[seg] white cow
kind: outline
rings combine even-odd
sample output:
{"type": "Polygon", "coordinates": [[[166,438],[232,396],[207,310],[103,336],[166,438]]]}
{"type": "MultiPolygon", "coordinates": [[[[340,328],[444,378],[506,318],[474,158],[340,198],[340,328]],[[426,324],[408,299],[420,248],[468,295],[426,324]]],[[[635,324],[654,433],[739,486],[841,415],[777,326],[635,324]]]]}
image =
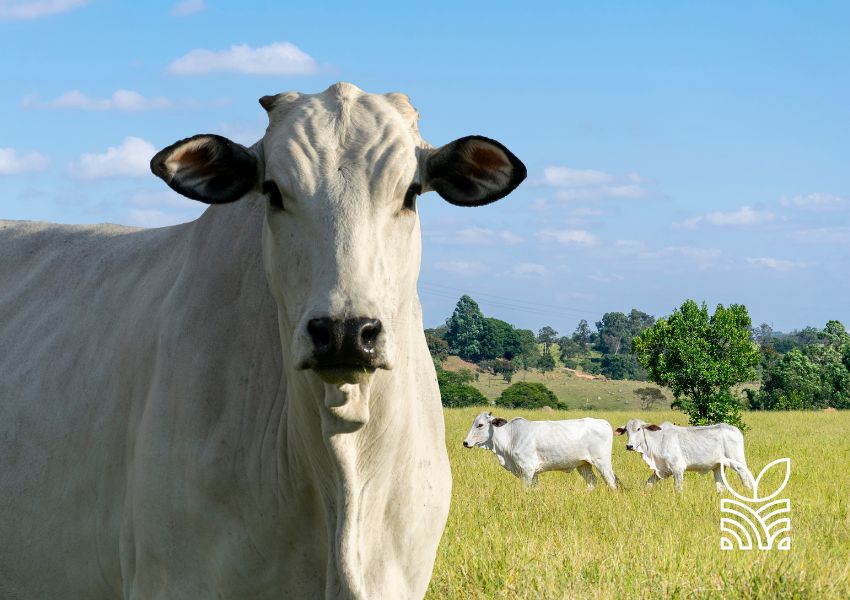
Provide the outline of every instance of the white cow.
{"type": "Polygon", "coordinates": [[[743,435],[737,427],[725,424],[691,427],[682,427],[666,422],[660,426],[632,418],[626,425],[615,430],[615,435],[628,434],[626,449],[638,452],[653,471],[646,483],[649,488],[658,481],[672,475],[677,491],[682,489],[684,471],[704,472],[713,471],[717,492],[723,492],[724,486],[720,471],[721,463],[737,472],[746,488],[751,489],[750,477],[746,464],[743,435]]]}
{"type": "Polygon", "coordinates": [[[600,419],[590,418],[550,421],[530,421],[523,418],[514,418],[509,422],[502,418],[494,417],[488,412],[482,412],[475,419],[463,445],[468,448],[478,446],[492,451],[497,457],[501,466],[521,479],[525,487],[536,485],[539,472],[558,471],[570,472],[576,469],[586,482],[588,489],[592,489],[597,481],[591,467],[596,468],[611,489],[617,489],[616,479],[612,466],[612,428],[608,422],[600,419]]]}
{"type": "Polygon", "coordinates": [[[0,222],[0,596],[16,598],[155,599],[220,598],[417,598],[425,594],[448,511],[451,485],[439,392],[424,336],[416,284],[422,250],[416,196],[433,189],[452,204],[482,205],[509,194],[525,177],[525,167],[502,144],[479,136],[466,137],[434,149],[419,138],[416,112],[403,94],[371,95],[342,82],[316,95],[286,93],[260,99],[270,118],[265,136],[249,149],[216,135],[200,135],[175,143],[154,156],[151,169],[179,193],[212,205],[196,222],[159,229],[0,222]]]}

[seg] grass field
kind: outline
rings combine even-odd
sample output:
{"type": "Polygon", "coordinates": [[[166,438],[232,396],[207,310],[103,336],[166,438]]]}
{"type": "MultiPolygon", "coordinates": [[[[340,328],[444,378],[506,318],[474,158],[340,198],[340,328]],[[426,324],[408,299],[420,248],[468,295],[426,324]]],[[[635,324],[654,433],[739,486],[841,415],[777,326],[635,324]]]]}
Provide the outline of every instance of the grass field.
{"type": "MultiPolygon", "coordinates": [[[[461,443],[480,408],[445,410],[447,444],[453,473],[452,507],[438,554],[427,599],[458,598],[850,598],[850,413],[745,413],[744,421],[752,428],[745,435],[747,459],[754,474],[775,458],[791,457],[791,478],[781,496],[791,499],[791,550],[720,551],[719,502],[711,475],[686,474],[684,492],[677,496],[669,479],[646,491],[643,485],[650,472],[637,454],[626,452],[624,438],[614,437],[614,468],[625,489],[614,493],[601,486],[588,493],[579,474],[546,473],[540,476],[540,486],[525,491],[517,479],[498,465],[495,455],[484,450],[463,448],[461,443]]],[[[591,416],[606,419],[616,427],[635,415],[656,422],[668,420],[684,423],[682,414],[668,411],[645,412],[594,411],[591,416]]],[[[498,416],[541,419],[585,417],[582,411],[554,412],[493,410],[498,416]]]]}

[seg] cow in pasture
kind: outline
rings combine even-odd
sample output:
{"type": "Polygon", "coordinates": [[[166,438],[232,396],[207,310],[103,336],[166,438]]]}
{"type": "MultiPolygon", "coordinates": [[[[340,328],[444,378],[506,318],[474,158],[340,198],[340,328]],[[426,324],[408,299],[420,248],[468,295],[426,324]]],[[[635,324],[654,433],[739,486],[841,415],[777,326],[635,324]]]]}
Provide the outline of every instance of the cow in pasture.
{"type": "Polygon", "coordinates": [[[611,426],[607,421],[592,418],[546,421],[530,421],[523,418],[515,418],[509,422],[503,418],[493,417],[490,412],[482,412],[475,419],[463,444],[466,448],[481,447],[491,451],[496,455],[502,467],[519,477],[526,487],[536,485],[539,472],[578,470],[590,490],[595,486],[596,480],[592,467],[596,468],[611,489],[616,489],[617,485],[611,459],[613,435],[611,426]]]}
{"type": "Polygon", "coordinates": [[[660,480],[672,476],[677,490],[682,490],[684,471],[704,472],[713,471],[717,492],[723,492],[724,486],[720,470],[722,465],[737,472],[746,488],[751,489],[750,477],[746,464],[743,435],[737,427],[723,423],[709,426],[683,427],[666,422],[661,425],[650,424],[638,419],[630,419],[626,425],[615,430],[615,435],[628,434],[626,450],[638,452],[653,471],[646,483],[649,488],[660,480]]]}
{"type": "Polygon", "coordinates": [[[284,93],[260,99],[270,121],[263,139],[248,148],[211,133],[183,139],[157,153],[151,170],[177,192],[210,205],[196,222],[146,230],[109,225],[69,226],[29,222],[0,222],[0,596],[15,598],[155,599],[250,598],[419,598],[426,590],[449,507],[451,483],[438,385],[423,333],[421,308],[416,288],[422,248],[416,196],[432,190],[456,206],[481,206],[508,195],[526,176],[525,166],[499,142],[471,135],[434,149],[419,137],[417,112],[403,94],[372,95],[341,82],[318,94],[284,93]]]}

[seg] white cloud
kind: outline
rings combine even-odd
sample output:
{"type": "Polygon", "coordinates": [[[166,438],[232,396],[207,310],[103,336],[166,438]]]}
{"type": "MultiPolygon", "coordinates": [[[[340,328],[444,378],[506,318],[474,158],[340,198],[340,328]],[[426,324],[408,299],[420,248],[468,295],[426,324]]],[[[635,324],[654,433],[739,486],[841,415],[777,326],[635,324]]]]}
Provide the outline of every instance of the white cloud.
{"type": "Polygon", "coordinates": [[[169,12],[170,15],[175,16],[186,16],[200,12],[208,8],[205,4],[204,0],[182,0],[173,6],[169,12]]]}
{"type": "Polygon", "coordinates": [[[542,277],[547,274],[547,270],[544,265],[535,263],[519,263],[512,268],[510,274],[514,277],[525,278],[542,277]]]}
{"type": "Polygon", "coordinates": [[[797,231],[792,234],[795,239],[808,243],[823,244],[831,244],[846,243],[850,242],[850,226],[835,226],[833,227],[819,227],[797,231]]]}
{"type": "Polygon", "coordinates": [[[18,153],[18,151],[12,148],[0,148],[0,175],[14,175],[22,173],[40,171],[45,169],[48,164],[48,160],[45,156],[38,152],[18,153]]]}
{"type": "Polygon", "coordinates": [[[84,154],[76,161],[69,166],[69,173],[76,178],[86,180],[92,180],[123,176],[134,177],[146,176],[150,174],[149,162],[157,150],[149,141],[133,136],[125,138],[120,146],[108,148],[106,152],[99,154],[84,154]]]}
{"type": "Polygon", "coordinates": [[[546,241],[555,241],[564,245],[583,245],[587,246],[594,245],[597,241],[596,236],[584,230],[574,229],[559,230],[545,229],[537,232],[537,236],[546,241]]]}
{"type": "Polygon", "coordinates": [[[509,230],[496,230],[477,227],[473,227],[457,230],[453,232],[445,231],[430,231],[425,234],[431,242],[441,244],[480,245],[515,245],[521,243],[523,238],[509,230]]]}
{"type": "Polygon", "coordinates": [[[806,210],[822,211],[837,210],[850,207],[850,198],[827,193],[811,193],[803,195],[797,195],[790,198],[783,198],[779,201],[782,206],[799,208],[806,210]]]}
{"type": "Polygon", "coordinates": [[[645,247],[645,243],[643,241],[633,240],[616,240],[613,246],[622,252],[631,254],[636,252],[643,251],[645,247]]]}
{"type": "Polygon", "coordinates": [[[657,250],[647,251],[637,254],[639,258],[646,260],[666,259],[672,257],[682,257],[698,263],[713,263],[720,257],[722,253],[719,249],[690,246],[669,246],[657,250]]]}
{"type": "Polygon", "coordinates": [[[467,275],[482,274],[488,271],[488,268],[483,264],[477,261],[464,261],[452,260],[450,261],[442,261],[435,264],[435,269],[446,272],[458,275],[467,275]]]}
{"type": "Polygon", "coordinates": [[[795,261],[780,259],[769,257],[760,257],[754,258],[748,257],[746,260],[749,265],[758,268],[765,268],[775,270],[784,271],[806,267],[810,265],[811,263],[800,261],[795,261]]]}
{"type": "Polygon", "coordinates": [[[650,182],[636,173],[631,173],[624,175],[616,175],[596,170],[583,170],[560,166],[545,167],[543,178],[538,183],[558,190],[557,197],[562,200],[592,200],[606,198],[631,199],[647,197],[650,193],[647,184],[650,182]]]}
{"type": "Polygon", "coordinates": [[[253,48],[245,44],[231,46],[229,49],[217,52],[205,49],[195,49],[175,60],[168,67],[169,71],[176,74],[203,74],[219,71],[227,71],[258,75],[307,75],[317,72],[316,61],[293,44],[286,42],[278,42],[263,47],[253,48]]]}
{"type": "Polygon", "coordinates": [[[748,206],[744,206],[736,211],[730,212],[714,212],[686,219],[680,222],[674,223],[674,227],[689,229],[693,229],[702,224],[706,224],[716,226],[745,226],[762,224],[773,221],[775,217],[773,213],[769,211],[760,211],[748,206]]]}
{"type": "Polygon", "coordinates": [[[69,11],[87,4],[89,0],[0,0],[0,21],[7,20],[30,20],[61,13],[69,11]]]}
{"type": "Polygon", "coordinates": [[[623,281],[624,277],[618,274],[614,273],[605,273],[597,272],[586,277],[591,280],[600,283],[609,283],[623,281]]]}
{"type": "Polygon", "coordinates": [[[22,102],[23,106],[29,108],[65,108],[96,111],[116,110],[121,111],[139,111],[169,108],[174,104],[165,97],[157,96],[148,98],[137,92],[130,90],[118,89],[108,98],[93,98],[78,90],[68,91],[51,101],[41,104],[36,95],[30,95],[24,98],[22,102]]]}

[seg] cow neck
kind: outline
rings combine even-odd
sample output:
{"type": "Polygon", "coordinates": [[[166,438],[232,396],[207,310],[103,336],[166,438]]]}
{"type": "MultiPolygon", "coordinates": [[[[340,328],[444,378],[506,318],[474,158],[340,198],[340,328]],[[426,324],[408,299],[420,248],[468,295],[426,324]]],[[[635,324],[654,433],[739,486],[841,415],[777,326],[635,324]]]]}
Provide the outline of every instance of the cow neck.
{"type": "MultiPolygon", "coordinates": [[[[287,436],[283,459],[290,469],[287,482],[311,479],[322,503],[329,551],[327,567],[328,587],[339,586],[344,597],[368,598],[363,573],[367,572],[361,540],[369,533],[363,529],[363,514],[369,512],[377,516],[377,521],[364,525],[371,528],[382,527],[385,511],[375,505],[389,501],[392,485],[406,477],[405,459],[414,451],[400,446],[398,439],[412,439],[410,423],[420,422],[418,402],[404,403],[405,399],[416,398],[417,383],[411,373],[416,362],[411,342],[418,340],[412,324],[399,319],[395,323],[400,342],[397,346],[396,366],[392,371],[378,370],[363,384],[332,385],[321,382],[312,372],[294,370],[292,360],[284,360],[286,367],[287,436]],[[379,476],[392,473],[393,477],[379,476]]],[[[281,326],[281,341],[285,345],[292,333],[281,326]]],[[[290,349],[284,346],[284,357],[290,349]]]]}
{"type": "Polygon", "coordinates": [[[510,422],[500,427],[492,426],[493,432],[488,448],[495,453],[507,453],[511,451],[512,441],[511,424],[510,422]]]}

